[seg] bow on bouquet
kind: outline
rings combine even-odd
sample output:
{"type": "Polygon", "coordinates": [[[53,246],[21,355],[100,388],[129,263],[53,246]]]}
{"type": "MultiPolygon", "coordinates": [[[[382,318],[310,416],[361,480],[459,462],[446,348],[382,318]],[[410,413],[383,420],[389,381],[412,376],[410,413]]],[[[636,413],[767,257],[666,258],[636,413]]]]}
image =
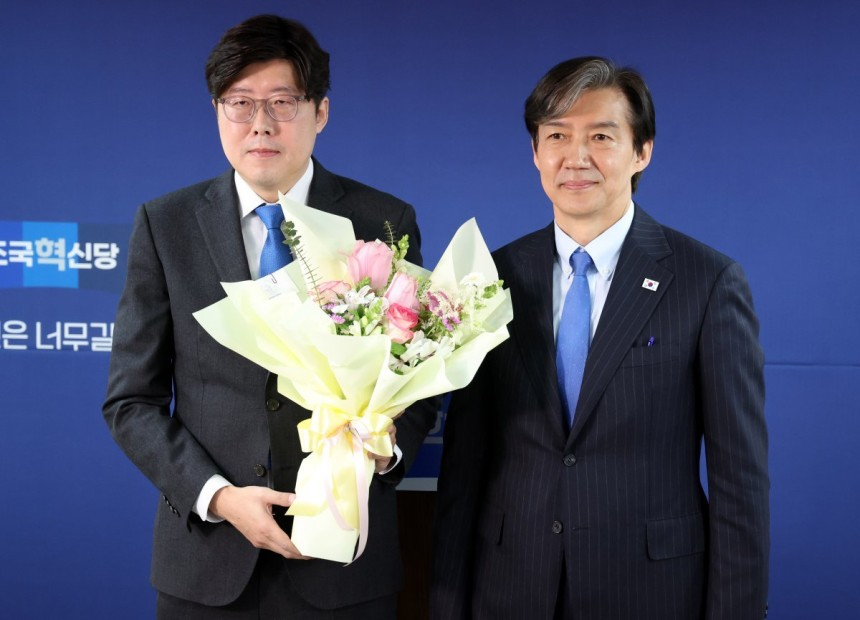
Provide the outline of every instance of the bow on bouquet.
{"type": "Polygon", "coordinates": [[[310,453],[300,465],[295,491],[296,497],[287,514],[295,516],[291,538],[303,555],[348,563],[359,556],[367,543],[368,493],[375,462],[368,454],[393,455],[388,431],[392,418],[417,401],[464,387],[471,381],[486,354],[508,337],[507,324],[513,317],[509,292],[502,288],[494,263],[473,218],[460,227],[432,273],[404,260],[409,239],[395,240],[392,230],[387,243],[356,241],[350,220],[301,205],[280,197],[285,216],[284,233],[296,259],[289,265],[260,280],[222,284],[228,297],[193,314],[215,340],[277,375],[279,392],[313,413],[298,426],[303,451],[310,453]]]}

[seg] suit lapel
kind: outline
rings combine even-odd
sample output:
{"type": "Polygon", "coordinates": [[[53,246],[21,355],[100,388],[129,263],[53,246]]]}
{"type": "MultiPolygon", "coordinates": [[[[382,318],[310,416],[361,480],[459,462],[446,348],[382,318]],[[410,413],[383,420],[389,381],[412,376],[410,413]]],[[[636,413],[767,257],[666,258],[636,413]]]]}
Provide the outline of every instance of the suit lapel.
{"type": "Polygon", "coordinates": [[[657,262],[672,253],[659,224],[637,206],[632,226],[624,243],[605,305],[587,358],[582,388],[569,441],[577,436],[592,414],[604,391],[644,325],[652,314],[674,278],[673,274],[657,262]],[[656,291],[644,288],[643,283],[646,278],[660,283],[656,291]]]}
{"type": "Polygon", "coordinates": [[[327,170],[314,158],[313,160],[314,170],[308,197],[308,206],[350,219],[352,215],[352,209],[345,205],[341,198],[346,194],[338,178],[327,170]]]}
{"type": "Polygon", "coordinates": [[[526,239],[515,258],[515,277],[511,285],[515,321],[512,325],[512,335],[520,351],[527,373],[535,388],[537,394],[544,400],[543,405],[552,418],[551,422],[557,429],[559,433],[563,433],[561,400],[559,394],[555,360],[555,346],[552,315],[553,267],[555,252],[553,225],[547,227],[526,239]]]}
{"type": "Polygon", "coordinates": [[[233,171],[230,170],[215,179],[205,193],[204,200],[196,209],[195,213],[210,255],[215,266],[220,282],[232,282],[251,279],[241,229],[241,220],[239,216],[238,198],[233,185],[233,171]]]}

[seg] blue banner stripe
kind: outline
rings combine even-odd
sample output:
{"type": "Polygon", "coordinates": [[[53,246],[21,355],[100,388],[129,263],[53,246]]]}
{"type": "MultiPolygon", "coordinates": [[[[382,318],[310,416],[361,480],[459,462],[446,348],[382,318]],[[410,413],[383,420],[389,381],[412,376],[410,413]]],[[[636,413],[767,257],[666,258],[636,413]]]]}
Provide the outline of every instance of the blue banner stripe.
{"type": "Polygon", "coordinates": [[[78,239],[78,225],[74,223],[52,222],[22,222],[22,241],[30,243],[31,255],[23,276],[23,287],[78,288],[78,270],[69,268],[69,255],[78,239]]]}
{"type": "Polygon", "coordinates": [[[132,227],[127,224],[101,224],[66,222],[0,221],[0,288],[62,288],[99,290],[120,294],[125,280],[127,243],[132,227]]]}

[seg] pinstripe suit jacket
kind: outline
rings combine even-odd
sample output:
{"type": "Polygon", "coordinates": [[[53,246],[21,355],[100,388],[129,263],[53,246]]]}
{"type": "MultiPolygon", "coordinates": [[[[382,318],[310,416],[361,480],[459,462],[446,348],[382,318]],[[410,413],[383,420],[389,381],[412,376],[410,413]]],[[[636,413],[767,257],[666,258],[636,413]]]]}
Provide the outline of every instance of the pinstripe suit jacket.
{"type": "Polygon", "coordinates": [[[585,620],[763,618],[766,608],[769,542],[769,490],[763,380],[763,355],[757,340],[758,327],[746,279],[737,263],[692,239],[659,224],[637,207],[590,350],[573,428],[565,433],[554,359],[552,269],[555,253],[552,225],[499,249],[493,256],[515,304],[510,339],[490,354],[472,384],[454,395],[446,422],[435,537],[433,616],[440,618],[552,618],[563,574],[574,618],[585,620]],[[704,436],[708,465],[709,502],[700,484],[700,447],[704,436]],[[642,287],[646,277],[660,283],[655,292],[642,287]]]}
{"type": "MultiPolygon", "coordinates": [[[[113,436],[133,462],[161,492],[153,538],[152,582],[156,590],[207,605],[224,605],[236,599],[251,577],[259,553],[231,524],[204,522],[190,511],[205,481],[218,472],[237,486],[270,485],[280,491],[292,491],[302,457],[296,424],[310,414],[277,393],[265,370],[216,343],[194,320],[192,313],[225,297],[221,281],[240,281],[250,277],[240,226],[238,200],[231,170],[217,178],[175,192],[143,205],[137,212],[129,250],[127,280],[117,313],[107,398],[103,410],[113,436]]],[[[323,560],[288,562],[290,578],[294,590],[312,604],[326,610],[397,592],[402,584],[394,487],[416,453],[436,415],[434,405],[422,402],[398,420],[397,440],[405,460],[386,476],[374,476],[370,491],[370,528],[366,553],[349,567],[323,560]]],[[[413,208],[394,197],[327,171],[317,161],[308,199],[310,206],[351,219],[359,239],[384,238],[383,221],[391,221],[398,232],[410,235],[409,260],[420,264],[420,240],[413,208]]]]}

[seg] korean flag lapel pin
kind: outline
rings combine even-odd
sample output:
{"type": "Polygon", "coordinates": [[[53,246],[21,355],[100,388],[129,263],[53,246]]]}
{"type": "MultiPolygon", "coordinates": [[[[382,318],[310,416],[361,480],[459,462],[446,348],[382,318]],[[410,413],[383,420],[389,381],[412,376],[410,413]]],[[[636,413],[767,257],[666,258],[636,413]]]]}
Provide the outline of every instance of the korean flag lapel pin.
{"type": "Polygon", "coordinates": [[[659,285],[659,282],[648,278],[645,278],[642,284],[642,288],[646,289],[650,291],[656,291],[659,285]]]}

